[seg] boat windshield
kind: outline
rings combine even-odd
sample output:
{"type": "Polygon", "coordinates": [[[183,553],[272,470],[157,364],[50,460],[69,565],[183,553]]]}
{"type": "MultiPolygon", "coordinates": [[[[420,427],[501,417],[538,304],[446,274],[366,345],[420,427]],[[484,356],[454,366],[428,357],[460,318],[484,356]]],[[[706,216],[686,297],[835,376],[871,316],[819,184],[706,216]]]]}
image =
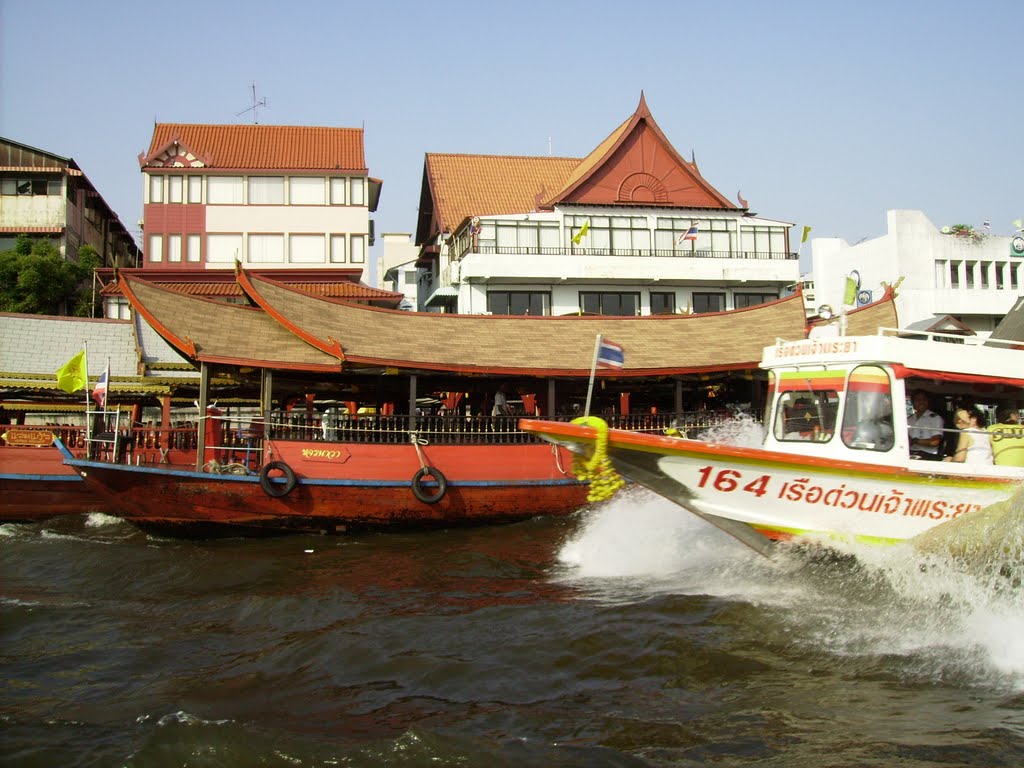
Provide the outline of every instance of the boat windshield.
{"type": "Polygon", "coordinates": [[[776,406],[776,413],[773,431],[776,439],[782,441],[809,441],[824,442],[830,440],[834,432],[839,400],[838,393],[834,390],[793,389],[780,394],[776,406]]]}
{"type": "Polygon", "coordinates": [[[893,413],[890,378],[885,370],[877,366],[858,366],[851,372],[847,386],[846,402],[843,416],[842,439],[847,446],[854,449],[881,451],[889,451],[894,445],[893,413]]]}

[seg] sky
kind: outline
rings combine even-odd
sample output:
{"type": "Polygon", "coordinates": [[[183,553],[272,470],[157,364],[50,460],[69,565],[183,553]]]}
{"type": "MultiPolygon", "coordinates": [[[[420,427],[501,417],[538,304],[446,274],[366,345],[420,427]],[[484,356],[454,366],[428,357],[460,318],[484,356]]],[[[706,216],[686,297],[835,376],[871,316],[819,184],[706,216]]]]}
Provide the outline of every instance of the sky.
{"type": "MultiPolygon", "coordinates": [[[[75,160],[138,241],[144,188],[137,157],[148,149],[155,122],[253,123],[254,86],[260,124],[363,127],[368,174],[383,181],[375,231],[414,233],[426,152],[584,157],[636,109],[642,91],[658,125],[683,158],[695,157],[703,177],[731,201],[741,194],[761,216],[792,222],[794,248],[805,225],[812,237],[839,237],[852,244],[885,234],[888,209],[921,209],[936,226],[991,223],[991,234],[1008,235],[1024,212],[1024,79],[1020,39],[1024,6],[1014,0],[925,0],[833,2],[642,0],[614,3],[603,0],[377,2],[220,2],[0,0],[0,136],[75,160]]],[[[809,266],[810,243],[803,246],[801,263],[809,266]]]]}

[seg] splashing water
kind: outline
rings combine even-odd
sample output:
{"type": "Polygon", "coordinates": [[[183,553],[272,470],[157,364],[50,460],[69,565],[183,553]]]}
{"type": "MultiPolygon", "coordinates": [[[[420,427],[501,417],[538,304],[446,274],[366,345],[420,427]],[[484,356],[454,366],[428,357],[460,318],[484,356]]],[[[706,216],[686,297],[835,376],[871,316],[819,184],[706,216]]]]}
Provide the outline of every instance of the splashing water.
{"type": "MultiPolygon", "coordinates": [[[[1024,501],[1019,497],[974,522],[973,547],[936,546],[937,538],[887,547],[849,543],[828,549],[816,546],[781,545],[772,560],[762,558],[714,527],[644,489],[634,488],[584,513],[584,523],[562,547],[559,556],[564,578],[582,586],[598,600],[613,602],[641,601],[654,594],[703,594],[754,606],[761,618],[787,641],[836,659],[857,659],[859,665],[876,665],[907,678],[929,682],[942,680],[1015,692],[1024,691],[1024,546],[1021,541],[1024,501]]],[[[968,526],[962,522],[960,536],[945,536],[964,545],[968,526]]]]}
{"type": "Polygon", "coordinates": [[[714,427],[704,430],[693,436],[697,439],[716,444],[732,445],[746,447],[760,447],[764,440],[764,431],[762,423],[749,414],[740,412],[736,417],[714,427]]]}

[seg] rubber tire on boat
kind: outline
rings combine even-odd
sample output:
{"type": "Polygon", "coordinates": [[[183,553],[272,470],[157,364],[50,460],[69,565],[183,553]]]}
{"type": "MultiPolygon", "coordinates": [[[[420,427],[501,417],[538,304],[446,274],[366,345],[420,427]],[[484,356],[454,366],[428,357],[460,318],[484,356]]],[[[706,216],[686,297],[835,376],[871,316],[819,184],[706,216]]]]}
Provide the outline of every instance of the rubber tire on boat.
{"type": "Polygon", "coordinates": [[[445,496],[447,489],[447,481],[443,474],[435,468],[428,466],[423,467],[413,476],[411,484],[413,494],[420,501],[427,504],[432,504],[438,502],[445,496]],[[433,494],[428,493],[423,487],[422,482],[425,477],[433,477],[437,484],[437,488],[433,494]]]}
{"type": "Polygon", "coordinates": [[[259,477],[260,486],[267,495],[274,498],[280,498],[289,494],[297,486],[297,478],[291,467],[282,461],[270,461],[262,467],[259,477]],[[286,481],[282,484],[274,483],[269,474],[275,470],[282,472],[286,481]]]}

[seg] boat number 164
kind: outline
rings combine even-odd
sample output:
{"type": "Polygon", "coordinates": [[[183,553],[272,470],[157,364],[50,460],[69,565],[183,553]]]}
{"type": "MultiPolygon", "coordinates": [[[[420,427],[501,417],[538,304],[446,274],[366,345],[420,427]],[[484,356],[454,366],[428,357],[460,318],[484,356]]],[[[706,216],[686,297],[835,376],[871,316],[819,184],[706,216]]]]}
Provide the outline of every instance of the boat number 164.
{"type": "MultiPolygon", "coordinates": [[[[714,467],[709,466],[699,469],[700,479],[698,487],[703,488],[709,485],[719,492],[731,492],[738,489],[742,480],[741,472],[731,469],[721,469],[716,472],[714,467]]],[[[758,497],[766,493],[770,475],[762,475],[742,486],[742,490],[753,494],[758,497]]]]}

